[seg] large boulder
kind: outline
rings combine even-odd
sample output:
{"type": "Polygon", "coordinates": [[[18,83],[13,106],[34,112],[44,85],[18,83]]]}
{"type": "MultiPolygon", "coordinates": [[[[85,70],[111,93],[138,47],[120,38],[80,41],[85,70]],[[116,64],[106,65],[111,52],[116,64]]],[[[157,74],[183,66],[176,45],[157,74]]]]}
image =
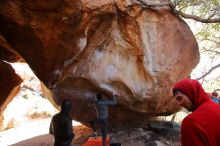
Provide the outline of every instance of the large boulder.
{"type": "Polygon", "coordinates": [[[4,38],[0,35],[0,60],[4,60],[8,62],[14,63],[15,62],[24,62],[24,59],[16,52],[11,47],[4,38]]]}
{"type": "Polygon", "coordinates": [[[3,116],[3,112],[6,108],[8,104],[14,97],[19,91],[20,89],[20,85],[22,81],[22,80],[15,72],[15,71],[10,64],[6,63],[7,62],[0,61],[0,130],[2,130],[3,126],[3,121],[4,117],[3,116]]]}
{"type": "Polygon", "coordinates": [[[188,76],[199,60],[199,52],[197,43],[188,25],[178,16],[173,12],[167,0],[143,0],[139,1],[133,0],[101,0],[46,0],[5,0],[0,2],[0,30],[1,34],[14,50],[20,54],[29,65],[39,79],[43,82],[47,95],[59,106],[65,97],[73,100],[73,106],[72,115],[74,119],[86,124],[90,120],[96,116],[93,108],[88,106],[89,97],[99,92],[103,92],[107,98],[111,96],[112,92],[116,92],[118,104],[115,108],[110,108],[110,127],[127,127],[140,126],[146,122],[151,116],[168,115],[177,111],[171,92],[172,85],[178,80],[188,76]]]}

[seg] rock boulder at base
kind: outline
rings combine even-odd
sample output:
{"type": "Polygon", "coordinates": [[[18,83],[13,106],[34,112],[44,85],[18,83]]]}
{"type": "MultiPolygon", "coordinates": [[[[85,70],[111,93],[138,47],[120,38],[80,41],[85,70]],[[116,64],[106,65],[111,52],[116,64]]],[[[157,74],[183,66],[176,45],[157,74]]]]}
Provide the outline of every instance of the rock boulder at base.
{"type": "Polygon", "coordinates": [[[8,104],[15,96],[19,91],[20,89],[20,85],[22,81],[22,80],[15,72],[15,71],[10,64],[6,63],[7,62],[0,61],[0,130],[2,130],[3,126],[3,112],[6,108],[8,104]]]}

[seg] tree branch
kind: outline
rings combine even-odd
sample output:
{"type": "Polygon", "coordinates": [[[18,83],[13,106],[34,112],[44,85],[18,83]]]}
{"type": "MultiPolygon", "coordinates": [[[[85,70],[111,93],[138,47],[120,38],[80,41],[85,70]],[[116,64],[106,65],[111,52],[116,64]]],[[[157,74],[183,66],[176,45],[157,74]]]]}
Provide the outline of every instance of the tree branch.
{"type": "Polygon", "coordinates": [[[220,44],[220,41],[217,39],[216,41],[213,37],[212,39],[206,38],[202,38],[204,39],[199,40],[199,42],[208,41],[216,44],[220,44]]]}
{"type": "Polygon", "coordinates": [[[202,23],[216,23],[220,22],[220,17],[218,18],[212,18],[215,14],[216,12],[213,14],[208,17],[210,18],[202,18],[198,16],[188,14],[181,12],[183,11],[177,10],[175,7],[177,6],[170,1],[171,0],[159,3],[156,3],[152,2],[154,3],[147,2],[143,0],[137,0],[137,2],[138,2],[142,5],[148,7],[153,7],[157,6],[160,7],[165,6],[169,6],[173,12],[181,16],[186,19],[192,19],[202,23]]]}
{"type": "Polygon", "coordinates": [[[213,67],[207,72],[195,80],[200,80],[204,78],[208,75],[214,70],[219,67],[220,67],[220,64],[218,64],[213,67]]]}
{"type": "Polygon", "coordinates": [[[160,2],[161,3],[157,2],[154,2],[142,0],[136,0],[142,5],[148,7],[157,7],[155,6],[161,7],[166,6],[170,6],[171,2],[170,4],[170,1],[160,2]]]}
{"type": "Polygon", "coordinates": [[[202,23],[216,23],[220,22],[220,18],[212,18],[214,19],[209,18],[205,19],[206,18],[202,18],[198,16],[187,14],[175,9],[175,12],[184,18],[188,19],[192,19],[202,23]]]}
{"type": "Polygon", "coordinates": [[[208,49],[204,47],[205,48],[201,49],[201,53],[208,52],[214,53],[218,55],[220,55],[220,51],[219,51],[208,49]]]}
{"type": "Polygon", "coordinates": [[[204,23],[216,23],[220,22],[220,17],[218,18],[213,18],[215,15],[217,11],[216,9],[215,12],[207,18],[202,18],[198,16],[187,14],[181,11],[182,10],[178,10],[177,11],[176,6],[182,1],[180,0],[176,2],[172,3],[171,0],[168,1],[170,2],[169,5],[170,7],[173,11],[175,13],[186,19],[192,19],[199,22],[204,23]]]}

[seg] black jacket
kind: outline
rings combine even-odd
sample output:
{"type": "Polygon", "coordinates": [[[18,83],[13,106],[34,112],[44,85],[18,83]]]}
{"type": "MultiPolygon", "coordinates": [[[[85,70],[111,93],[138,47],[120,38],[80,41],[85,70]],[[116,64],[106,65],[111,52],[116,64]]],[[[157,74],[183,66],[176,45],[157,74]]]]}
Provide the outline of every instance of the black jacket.
{"type": "Polygon", "coordinates": [[[70,116],[68,114],[60,112],[60,113],[57,114],[53,116],[52,120],[51,120],[49,132],[50,134],[54,135],[55,141],[54,146],[70,146],[73,138],[74,138],[74,134],[72,130],[72,120],[70,116]]]}

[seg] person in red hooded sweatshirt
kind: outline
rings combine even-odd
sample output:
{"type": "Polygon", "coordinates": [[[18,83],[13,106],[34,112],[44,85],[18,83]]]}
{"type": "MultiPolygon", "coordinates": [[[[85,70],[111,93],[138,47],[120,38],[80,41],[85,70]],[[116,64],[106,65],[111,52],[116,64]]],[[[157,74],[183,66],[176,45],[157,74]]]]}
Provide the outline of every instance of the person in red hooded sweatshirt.
{"type": "Polygon", "coordinates": [[[220,123],[219,125],[220,117],[220,106],[217,104],[211,101],[210,97],[208,95],[204,90],[201,85],[197,80],[189,79],[183,79],[175,84],[173,88],[173,93],[176,99],[177,103],[177,105],[181,106],[192,112],[192,113],[183,119],[181,127],[181,145],[184,146],[220,146],[220,123]]]}

